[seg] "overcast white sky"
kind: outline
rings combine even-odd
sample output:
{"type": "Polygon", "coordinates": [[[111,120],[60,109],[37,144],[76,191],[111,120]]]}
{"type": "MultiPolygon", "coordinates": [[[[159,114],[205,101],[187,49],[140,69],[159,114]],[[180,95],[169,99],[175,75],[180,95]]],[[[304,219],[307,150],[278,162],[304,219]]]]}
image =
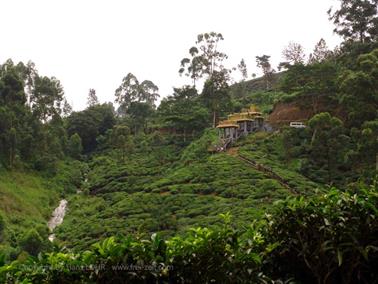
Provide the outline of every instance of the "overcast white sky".
{"type": "Polygon", "coordinates": [[[41,75],[55,76],[62,82],[68,99],[76,111],[85,108],[89,88],[94,88],[101,102],[114,101],[114,91],[127,73],[132,72],[140,80],[149,79],[159,86],[162,97],[172,93],[172,87],[190,83],[187,79],[180,78],[178,71],[181,59],[187,56],[189,48],[194,44],[197,34],[212,31],[221,32],[225,39],[220,47],[229,57],[229,66],[236,66],[242,57],[246,60],[249,75],[259,72],[255,62],[255,55],[270,54],[274,67],[282,60],[281,55],[282,49],[291,41],[301,43],[309,54],[317,41],[323,37],[331,49],[341,41],[332,31],[334,26],[329,22],[326,12],[330,7],[339,5],[337,0],[193,0],[136,0],[132,1],[124,0],[0,0],[0,25],[1,29],[0,58],[1,63],[10,58],[16,61],[33,61],[41,75]]]}

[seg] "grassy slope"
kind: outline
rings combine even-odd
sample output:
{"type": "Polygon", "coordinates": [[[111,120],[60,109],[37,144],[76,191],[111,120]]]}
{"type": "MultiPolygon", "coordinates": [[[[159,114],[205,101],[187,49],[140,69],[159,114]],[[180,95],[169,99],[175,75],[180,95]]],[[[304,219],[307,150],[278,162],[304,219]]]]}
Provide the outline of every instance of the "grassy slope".
{"type": "MultiPolygon", "coordinates": [[[[177,158],[164,165],[159,165],[160,151],[165,151],[165,147],[155,148],[148,157],[141,155],[134,155],[125,163],[120,166],[113,163],[102,163],[91,170],[96,173],[90,181],[90,188],[95,189],[96,195],[89,196],[81,195],[73,196],[69,201],[71,205],[64,223],[57,231],[57,236],[67,245],[82,249],[97,240],[110,235],[130,233],[149,233],[158,231],[165,235],[171,235],[177,232],[184,232],[188,227],[199,226],[213,226],[220,223],[219,214],[230,211],[235,218],[235,226],[246,226],[252,221],[268,211],[274,201],[285,198],[292,193],[277,181],[268,177],[234,156],[224,153],[210,155],[205,146],[212,139],[205,136],[177,154],[177,158]]],[[[264,158],[264,162],[274,167],[304,193],[312,193],[316,185],[280,162],[281,149],[277,141],[272,145],[277,153],[264,158]]],[[[256,144],[256,137],[251,136],[244,140],[239,150],[250,155],[248,148],[256,144]]],[[[261,147],[262,156],[266,147],[261,147]]]]}
{"type": "Polygon", "coordinates": [[[5,233],[4,237],[5,243],[9,244],[21,234],[25,230],[40,225],[47,226],[46,222],[50,216],[53,209],[58,204],[59,196],[56,190],[50,188],[46,181],[42,178],[34,174],[17,172],[10,172],[0,171],[0,210],[5,222],[5,233]]]}

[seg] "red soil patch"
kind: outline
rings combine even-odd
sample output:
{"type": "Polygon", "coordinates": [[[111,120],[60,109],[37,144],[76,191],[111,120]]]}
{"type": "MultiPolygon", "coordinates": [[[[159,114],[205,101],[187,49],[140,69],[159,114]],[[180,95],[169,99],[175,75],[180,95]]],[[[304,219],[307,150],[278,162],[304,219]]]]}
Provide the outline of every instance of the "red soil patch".
{"type": "Polygon", "coordinates": [[[272,112],[268,118],[269,122],[273,125],[281,125],[288,124],[292,121],[306,121],[316,114],[322,112],[328,112],[332,115],[337,117],[345,121],[347,116],[346,112],[338,102],[334,100],[327,96],[321,96],[309,95],[296,98],[293,102],[280,102],[275,105],[272,112]]]}

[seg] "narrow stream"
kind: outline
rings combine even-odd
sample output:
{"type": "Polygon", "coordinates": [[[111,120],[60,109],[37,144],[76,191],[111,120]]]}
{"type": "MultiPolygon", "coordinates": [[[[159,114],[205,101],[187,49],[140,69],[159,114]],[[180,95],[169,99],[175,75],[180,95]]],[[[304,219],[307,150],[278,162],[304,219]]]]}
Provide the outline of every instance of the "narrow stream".
{"type": "Polygon", "coordinates": [[[58,207],[53,211],[52,216],[48,223],[48,228],[49,228],[51,233],[48,238],[51,242],[55,239],[55,234],[53,234],[53,230],[54,230],[56,226],[60,225],[63,221],[66,212],[67,206],[67,200],[63,199],[60,202],[58,207]]]}

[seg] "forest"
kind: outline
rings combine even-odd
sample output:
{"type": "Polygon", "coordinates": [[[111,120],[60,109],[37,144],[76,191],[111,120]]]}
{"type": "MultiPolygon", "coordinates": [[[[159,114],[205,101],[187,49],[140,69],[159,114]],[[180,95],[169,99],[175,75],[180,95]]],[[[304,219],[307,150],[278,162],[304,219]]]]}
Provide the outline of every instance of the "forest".
{"type": "Polygon", "coordinates": [[[32,61],[15,63],[10,59],[0,64],[0,283],[378,283],[378,88],[378,0],[340,0],[340,8],[328,11],[329,20],[334,24],[334,32],[343,38],[343,43],[331,50],[322,38],[306,56],[300,43],[290,42],[281,53],[285,61],[274,67],[268,54],[253,57],[263,76],[250,78],[244,58],[236,67],[226,68],[228,56],[220,47],[225,38],[218,31],[199,34],[178,65],[178,76],[187,77],[190,84],[174,88],[171,95],[160,98],[158,86],[149,79],[140,80],[130,71],[115,89],[113,102],[100,103],[95,89],[89,89],[86,109],[73,112],[58,78],[41,75],[32,61]],[[224,151],[218,152],[214,147],[219,141],[217,125],[228,116],[251,106],[259,110],[271,130],[255,132],[240,138],[224,151]],[[48,240],[52,232],[47,225],[53,211],[64,198],[68,207],[63,223],[55,228],[53,241],[48,240]],[[289,127],[289,121],[304,121],[305,128],[289,127]]]}

